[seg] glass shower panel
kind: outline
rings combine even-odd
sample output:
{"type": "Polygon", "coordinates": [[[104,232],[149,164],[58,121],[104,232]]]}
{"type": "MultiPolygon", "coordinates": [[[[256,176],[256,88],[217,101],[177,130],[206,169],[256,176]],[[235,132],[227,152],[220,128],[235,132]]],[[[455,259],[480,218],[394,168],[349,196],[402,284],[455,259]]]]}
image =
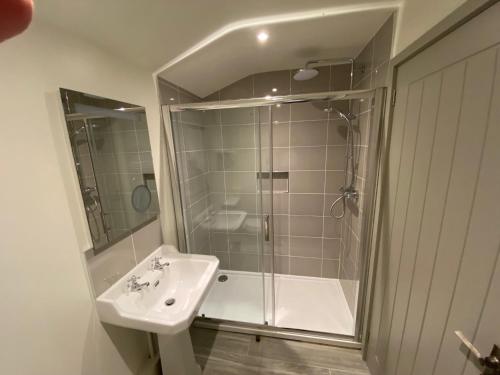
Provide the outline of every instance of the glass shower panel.
{"type": "Polygon", "coordinates": [[[171,122],[180,188],[183,216],[188,252],[215,255],[220,261],[218,278],[200,310],[200,315],[212,318],[261,324],[265,323],[263,236],[264,225],[262,211],[263,204],[260,183],[261,161],[260,142],[261,130],[258,110],[254,107],[233,109],[218,109],[202,111],[189,110],[171,113],[171,122]]]}

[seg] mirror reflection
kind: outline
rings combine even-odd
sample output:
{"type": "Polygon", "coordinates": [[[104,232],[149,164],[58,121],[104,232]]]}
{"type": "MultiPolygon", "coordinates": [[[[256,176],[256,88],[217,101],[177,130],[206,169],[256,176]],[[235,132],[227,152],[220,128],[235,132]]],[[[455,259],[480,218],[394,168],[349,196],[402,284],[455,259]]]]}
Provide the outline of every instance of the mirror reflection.
{"type": "Polygon", "coordinates": [[[61,88],[62,101],[66,118],[67,128],[90,232],[95,250],[103,250],[157,217],[159,213],[159,207],[145,111],[143,107],[61,88]]]}

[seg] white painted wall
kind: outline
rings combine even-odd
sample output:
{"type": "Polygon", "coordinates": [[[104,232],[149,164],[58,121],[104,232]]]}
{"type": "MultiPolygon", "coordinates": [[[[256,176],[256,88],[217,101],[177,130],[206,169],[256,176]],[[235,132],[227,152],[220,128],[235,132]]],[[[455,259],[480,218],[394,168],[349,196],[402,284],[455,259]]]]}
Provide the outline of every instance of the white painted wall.
{"type": "Polygon", "coordinates": [[[396,29],[395,42],[393,53],[394,56],[406,48],[413,42],[438,23],[467,0],[404,0],[401,5],[399,12],[398,20],[396,29]]]}
{"type": "Polygon", "coordinates": [[[103,327],[97,319],[82,256],[88,237],[83,228],[78,204],[78,190],[73,189],[76,175],[73,171],[58,94],[59,86],[145,106],[150,130],[154,163],[158,168],[160,153],[159,148],[160,140],[159,113],[153,81],[149,72],[135,67],[80,39],[35,21],[26,33],[0,45],[0,232],[0,273],[2,280],[2,300],[0,312],[0,374],[66,375],[70,374],[95,375],[123,375],[135,373],[147,355],[145,334],[114,327],[103,327]]]}

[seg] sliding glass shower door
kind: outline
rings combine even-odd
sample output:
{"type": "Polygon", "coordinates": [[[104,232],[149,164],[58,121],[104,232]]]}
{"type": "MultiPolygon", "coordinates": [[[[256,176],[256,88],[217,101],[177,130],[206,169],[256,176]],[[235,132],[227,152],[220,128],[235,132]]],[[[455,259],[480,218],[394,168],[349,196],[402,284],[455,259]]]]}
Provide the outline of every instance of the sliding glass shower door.
{"type": "Polygon", "coordinates": [[[265,289],[271,289],[264,277],[264,272],[269,263],[264,252],[264,242],[270,240],[271,215],[264,215],[264,208],[271,207],[269,190],[269,166],[271,161],[265,153],[265,147],[269,150],[270,140],[263,142],[262,137],[270,136],[261,123],[261,109],[250,107],[245,108],[203,110],[187,110],[171,113],[171,128],[180,189],[187,252],[197,254],[208,254],[217,256],[220,262],[220,271],[215,286],[200,311],[200,315],[211,318],[260,324],[267,323],[265,289]]]}
{"type": "Polygon", "coordinates": [[[369,263],[374,210],[373,205],[378,164],[378,138],[385,93],[384,88],[362,92],[320,93],[307,95],[222,102],[192,104],[164,107],[164,118],[171,121],[167,126],[171,166],[179,193],[177,216],[181,251],[218,256],[221,271],[199,312],[201,316],[218,320],[269,325],[273,328],[312,332],[361,339],[365,296],[367,292],[367,276],[374,263],[369,263]]]}

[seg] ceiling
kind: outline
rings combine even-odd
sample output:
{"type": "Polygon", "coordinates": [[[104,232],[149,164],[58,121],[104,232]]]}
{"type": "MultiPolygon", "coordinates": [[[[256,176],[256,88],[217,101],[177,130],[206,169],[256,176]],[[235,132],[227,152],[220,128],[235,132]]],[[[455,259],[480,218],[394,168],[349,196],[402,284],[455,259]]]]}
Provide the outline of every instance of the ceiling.
{"type": "Polygon", "coordinates": [[[210,44],[164,70],[160,73],[161,77],[203,98],[215,91],[251,74],[269,71],[296,68],[304,65],[306,61],[313,59],[356,57],[394,10],[386,9],[359,12],[307,20],[273,24],[260,27],[248,27],[230,33],[214,41],[210,44]],[[263,29],[270,35],[266,43],[258,42],[256,36],[263,29]]]}
{"type": "Polygon", "coordinates": [[[233,0],[150,0],[146,1],[128,0],[44,0],[36,3],[35,18],[83,38],[135,64],[151,71],[163,71],[162,67],[168,67],[171,72],[166,74],[175,82],[199,95],[213,91],[215,83],[209,83],[211,75],[219,87],[256,71],[279,69],[297,66],[310,57],[333,57],[337,54],[352,56],[368,41],[387,16],[389,7],[393,9],[399,4],[399,0],[233,0]],[[255,31],[263,27],[269,30],[271,36],[267,44],[262,46],[256,44],[255,31]],[[189,78],[193,72],[197,79],[189,78]],[[344,42],[348,34],[349,43],[344,42]]]}

